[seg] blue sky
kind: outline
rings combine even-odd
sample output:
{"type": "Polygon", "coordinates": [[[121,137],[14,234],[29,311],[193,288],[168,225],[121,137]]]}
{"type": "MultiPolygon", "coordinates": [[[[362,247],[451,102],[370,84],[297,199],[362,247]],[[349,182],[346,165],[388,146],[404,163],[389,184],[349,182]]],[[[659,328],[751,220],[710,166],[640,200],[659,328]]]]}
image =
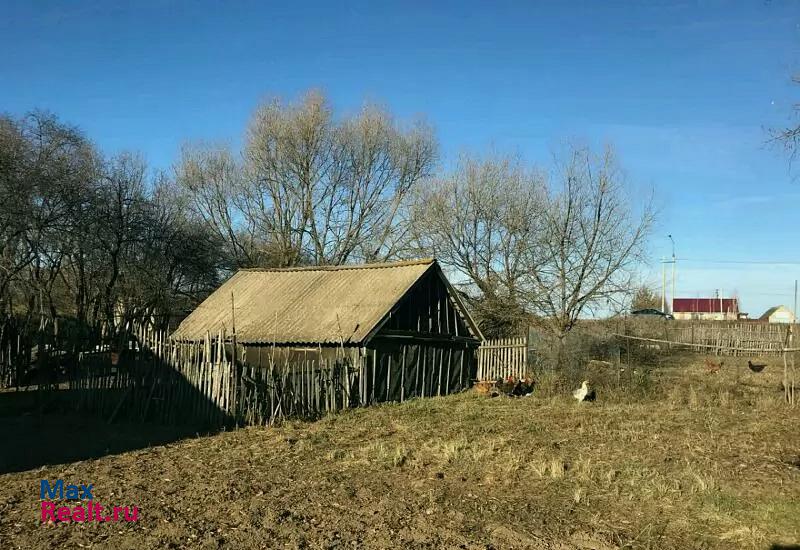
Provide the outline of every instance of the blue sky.
{"type": "Polygon", "coordinates": [[[519,154],[531,162],[544,163],[563,140],[615,144],[630,181],[641,189],[654,188],[662,210],[652,245],[653,264],[646,278],[659,282],[658,257],[671,254],[668,232],[675,237],[679,262],[678,296],[703,296],[717,289],[739,293],[744,309],[757,314],[777,302],[791,306],[794,279],[800,278],[800,184],[780,152],[766,145],[767,128],[790,122],[800,88],[789,81],[800,69],[800,4],[793,1],[716,2],[374,2],[352,3],[316,2],[13,2],[4,1],[0,28],[0,110],[19,115],[33,108],[46,109],[79,126],[105,151],[141,150],[155,167],[168,168],[184,139],[226,140],[238,145],[249,114],[258,101],[269,95],[294,96],[311,87],[324,88],[339,111],[348,112],[367,100],[383,102],[402,119],[423,115],[435,126],[446,160],[463,151],[499,150],[519,154]],[[779,263],[733,264],[714,261],[788,262],[779,263]]]}

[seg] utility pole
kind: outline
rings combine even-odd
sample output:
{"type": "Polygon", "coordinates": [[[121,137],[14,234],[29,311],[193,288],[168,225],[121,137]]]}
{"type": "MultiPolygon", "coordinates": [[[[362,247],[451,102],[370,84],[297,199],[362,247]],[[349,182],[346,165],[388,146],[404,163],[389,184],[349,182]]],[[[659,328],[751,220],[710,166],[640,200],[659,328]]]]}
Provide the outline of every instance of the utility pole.
{"type": "Polygon", "coordinates": [[[661,307],[661,311],[665,313],[665,303],[666,281],[666,261],[662,256],[662,286],[661,307]]]}
{"type": "Polygon", "coordinates": [[[671,298],[670,306],[671,310],[670,313],[674,315],[675,284],[676,267],[675,243],[671,234],[668,236],[672,244],[672,261],[671,298]]]}
{"type": "Polygon", "coordinates": [[[794,306],[793,313],[795,317],[795,318],[794,322],[797,323],[797,309],[798,287],[798,281],[799,280],[795,279],[794,292],[794,306]]]}
{"type": "Polygon", "coordinates": [[[674,313],[675,288],[676,259],[673,256],[672,267],[672,277],[671,300],[671,309],[670,313],[674,313]]]}

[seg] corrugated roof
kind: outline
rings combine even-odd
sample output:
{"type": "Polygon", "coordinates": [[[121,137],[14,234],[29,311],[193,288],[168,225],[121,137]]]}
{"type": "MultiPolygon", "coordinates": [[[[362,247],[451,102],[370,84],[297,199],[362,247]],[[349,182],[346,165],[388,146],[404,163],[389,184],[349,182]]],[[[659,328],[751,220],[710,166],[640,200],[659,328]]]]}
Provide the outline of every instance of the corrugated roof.
{"type": "Polygon", "coordinates": [[[351,266],[325,266],[279,269],[248,269],[237,272],[193,311],[180,325],[173,335],[177,339],[192,340],[202,339],[207,331],[216,334],[223,325],[230,334],[232,323],[232,301],[234,307],[237,340],[243,343],[310,343],[333,344],[341,342],[360,343],[386,315],[420,277],[435,265],[435,259],[351,266]]]}
{"type": "Polygon", "coordinates": [[[738,302],[737,298],[675,298],[673,304],[673,313],[723,313],[728,312],[739,313],[738,302]]]}

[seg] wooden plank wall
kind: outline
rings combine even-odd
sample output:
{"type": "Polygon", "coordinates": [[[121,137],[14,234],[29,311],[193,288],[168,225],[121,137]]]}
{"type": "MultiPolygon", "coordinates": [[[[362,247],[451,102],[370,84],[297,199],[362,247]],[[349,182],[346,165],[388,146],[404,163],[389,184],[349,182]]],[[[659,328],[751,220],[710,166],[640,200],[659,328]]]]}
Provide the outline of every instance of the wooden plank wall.
{"type": "Polygon", "coordinates": [[[510,377],[521,378],[529,374],[527,365],[528,357],[528,337],[518,337],[502,339],[487,340],[482,343],[478,350],[478,381],[484,381],[501,379],[506,379],[510,377]]]}

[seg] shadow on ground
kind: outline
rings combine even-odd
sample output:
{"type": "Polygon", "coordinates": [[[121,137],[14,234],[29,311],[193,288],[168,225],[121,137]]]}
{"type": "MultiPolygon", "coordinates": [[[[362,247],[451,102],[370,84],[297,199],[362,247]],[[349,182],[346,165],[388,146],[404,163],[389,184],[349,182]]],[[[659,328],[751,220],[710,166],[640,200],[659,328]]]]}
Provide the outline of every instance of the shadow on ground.
{"type": "Polygon", "coordinates": [[[64,412],[49,399],[45,404],[37,391],[0,392],[0,474],[27,470],[47,465],[84,460],[172,442],[185,438],[210,433],[197,426],[169,426],[139,423],[109,423],[98,415],[64,412]]]}

